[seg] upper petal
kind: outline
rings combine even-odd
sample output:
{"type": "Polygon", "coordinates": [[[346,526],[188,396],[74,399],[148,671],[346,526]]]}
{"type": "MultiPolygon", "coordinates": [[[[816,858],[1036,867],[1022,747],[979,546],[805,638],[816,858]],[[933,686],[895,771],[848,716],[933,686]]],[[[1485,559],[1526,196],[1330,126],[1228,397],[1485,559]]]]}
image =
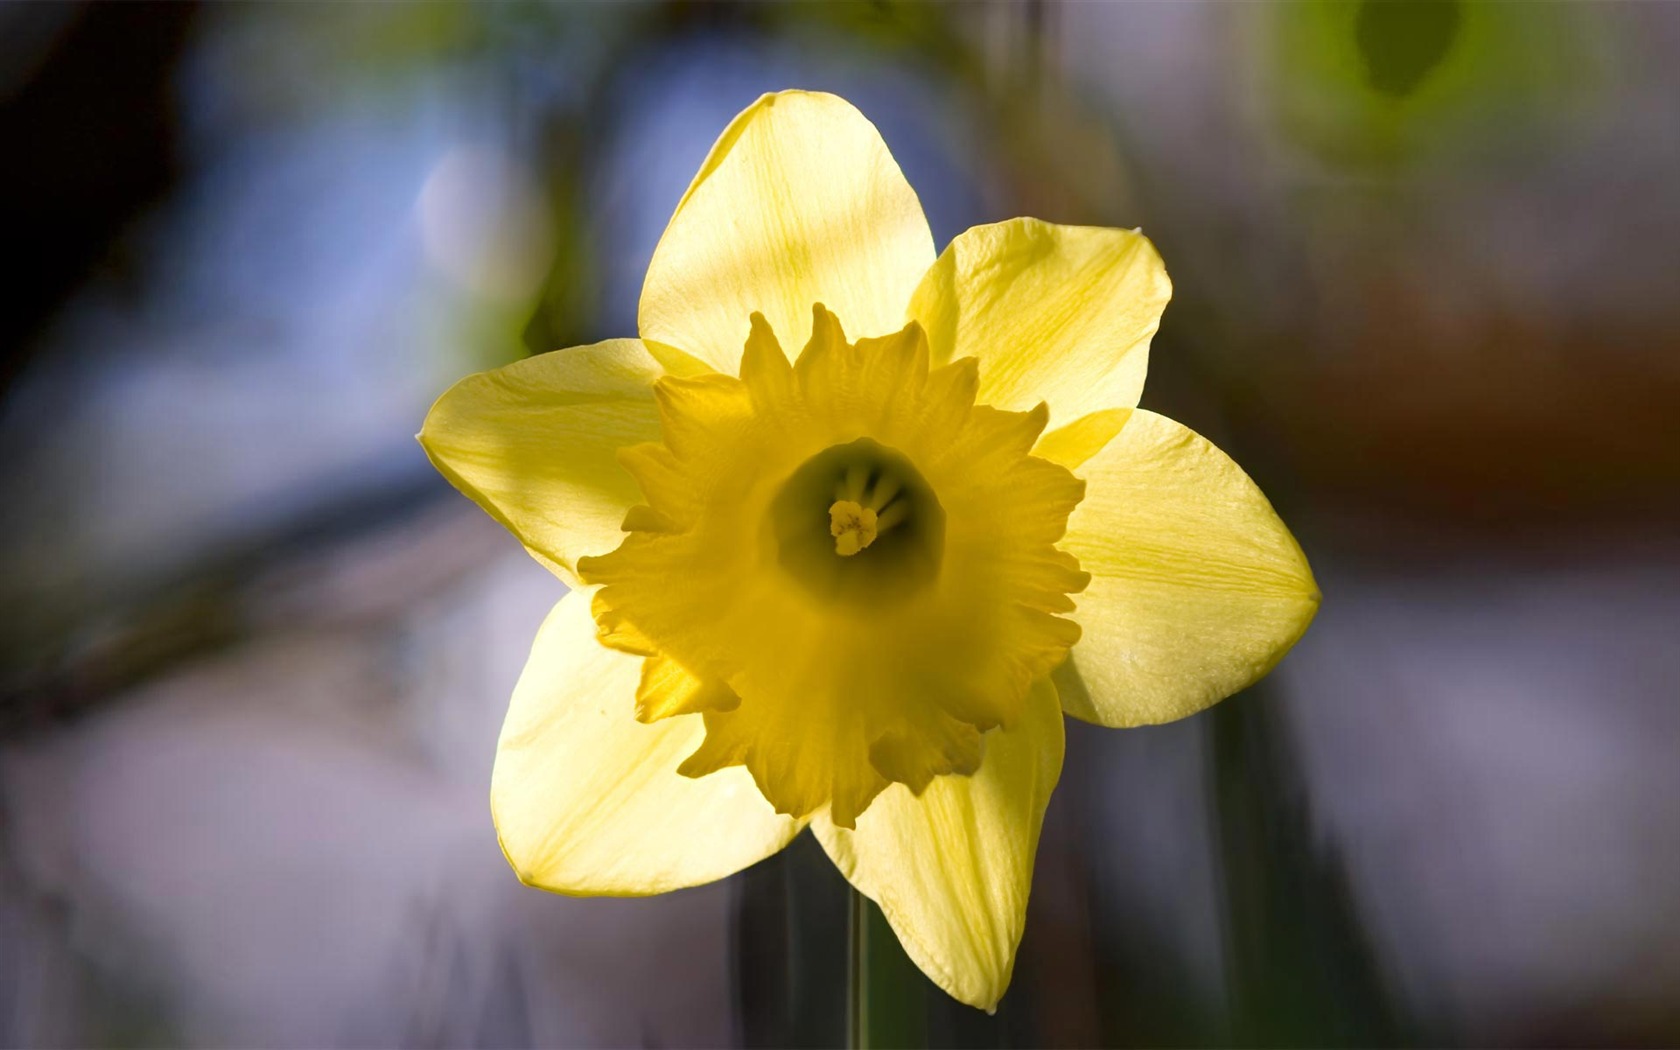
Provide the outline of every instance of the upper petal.
{"type": "Polygon", "coordinates": [[[813,304],[822,303],[843,318],[854,337],[884,335],[900,329],[911,292],[934,258],[932,238],[919,203],[874,126],[848,102],[830,94],[788,91],[765,95],[737,117],[723,133],[678,206],[651,260],[640,301],[639,326],[643,338],[679,347],[724,373],[735,374],[753,311],[762,313],[787,346],[803,346],[811,332],[813,304]]]}
{"type": "Polygon", "coordinates": [[[1135,407],[1143,388],[1149,345],[1172,290],[1163,263],[1149,240],[1134,230],[1054,225],[1028,217],[968,229],[951,243],[923,279],[912,300],[909,314],[927,329],[935,364],[965,355],[979,358],[982,402],[1022,411],[1047,401],[1056,427],[1096,410],[1135,407]]]}
{"type": "Polygon", "coordinates": [[[1319,592],[1301,549],[1253,481],[1219,449],[1178,422],[1138,409],[1115,438],[1078,470],[1087,481],[1086,499],[1072,515],[1063,545],[1093,577],[1074,614],[1084,630],[1070,660],[1088,695],[1064,687],[1063,703],[1069,714],[1111,727],[1155,724],[1189,716],[1262,677],[1303,634],[1318,608],[1319,592]]]}
{"type": "Polygon", "coordinates": [[[636,483],[614,458],[619,447],[657,439],[661,431],[651,385],[663,372],[638,339],[619,339],[540,355],[462,379],[440,397],[429,412],[418,438],[437,469],[519,538],[532,554],[570,583],[576,583],[576,559],[614,549],[623,538],[620,526],[629,507],[641,501],[636,483]]]}
{"type": "Polygon", "coordinates": [[[983,762],[974,776],[939,776],[918,798],[900,783],[888,788],[857,820],[856,830],[839,829],[822,813],[813,820],[813,831],[849,883],[878,903],[907,952],[927,976],[956,999],[991,1011],[1008,987],[1025,918],[1042,818],[1062,768],[1065,735],[1055,687],[1043,679],[1032,690],[1024,717],[1013,726],[986,733],[983,762]]]}
{"type": "Polygon", "coordinates": [[[773,812],[743,769],[731,768],[697,780],[677,775],[677,767],[700,743],[705,733],[701,718],[681,715],[649,724],[636,721],[635,697],[642,661],[598,644],[587,591],[573,591],[558,603],[541,628],[514,694],[498,746],[491,787],[492,811],[504,853],[524,883],[565,894],[631,896],[655,894],[719,879],[782,849],[804,824],[773,812]]]}

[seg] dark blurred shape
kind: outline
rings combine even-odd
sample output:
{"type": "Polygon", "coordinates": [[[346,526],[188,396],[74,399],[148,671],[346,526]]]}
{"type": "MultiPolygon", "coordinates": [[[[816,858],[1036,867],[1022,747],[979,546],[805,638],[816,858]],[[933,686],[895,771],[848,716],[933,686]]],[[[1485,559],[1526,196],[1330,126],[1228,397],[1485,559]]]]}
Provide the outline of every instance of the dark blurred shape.
{"type": "MultiPolygon", "coordinates": [[[[800,835],[786,850],[747,869],[736,882],[735,979],[741,1046],[811,1050],[846,1045],[850,888],[812,835],[800,835]]],[[[871,903],[864,908],[867,982],[870,988],[868,1035],[859,1045],[881,1047],[1000,1048],[1043,1044],[1046,1019],[1037,1016],[1034,990],[1026,979],[1018,982],[991,1016],[960,1003],[939,990],[909,959],[878,907],[871,903]]],[[[1023,956],[1033,955],[1034,927],[1030,924],[1023,956]]]]}
{"type": "Polygon", "coordinates": [[[740,1040],[743,1047],[800,1050],[833,1046],[846,1030],[846,958],[843,952],[824,949],[847,942],[847,888],[814,838],[805,834],[780,853],[749,868],[736,882],[735,984],[740,1020],[740,1040]]]}
{"type": "MultiPolygon", "coordinates": [[[[0,95],[0,138],[8,158],[0,167],[0,225],[7,239],[6,294],[0,298],[0,391],[9,385],[36,345],[29,339],[106,257],[117,235],[145,208],[161,199],[180,173],[172,78],[199,11],[195,3],[93,3],[78,9],[66,29],[37,37],[49,53],[34,74],[11,96],[0,95]]],[[[62,20],[65,12],[56,4],[16,4],[7,9],[8,29],[22,39],[31,37],[28,24],[62,20]]]]}
{"type": "Polygon", "coordinates": [[[78,633],[60,647],[20,655],[0,645],[0,737],[45,729],[79,718],[102,702],[188,661],[205,658],[258,635],[266,628],[251,610],[272,592],[276,575],[312,551],[400,525],[437,501],[435,479],[418,474],[392,489],[333,493],[201,565],[194,574],[159,585],[117,616],[108,613],[102,629],[78,633]]]}
{"type": "Polygon", "coordinates": [[[1390,95],[1403,96],[1412,92],[1440,63],[1455,43],[1461,23],[1460,0],[1362,0],[1356,21],[1355,38],[1372,86],[1390,95]]]}
{"type": "MultiPolygon", "coordinates": [[[[1263,683],[1210,713],[1223,876],[1229,914],[1233,1045],[1257,1047],[1386,1047],[1412,1044],[1418,1040],[1394,1001],[1335,848],[1316,840],[1301,771],[1263,683]]],[[[1438,1037],[1421,1041],[1436,1046],[1447,1041],[1438,1037]]]]}

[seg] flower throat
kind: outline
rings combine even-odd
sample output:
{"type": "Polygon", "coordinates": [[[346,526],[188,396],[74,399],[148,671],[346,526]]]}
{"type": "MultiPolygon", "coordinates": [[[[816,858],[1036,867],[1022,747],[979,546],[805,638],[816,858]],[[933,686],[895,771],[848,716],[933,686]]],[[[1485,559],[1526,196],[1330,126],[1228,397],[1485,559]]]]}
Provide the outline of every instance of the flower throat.
{"type": "Polygon", "coordinates": [[[807,459],[789,477],[770,506],[769,523],[780,567],[810,593],[825,601],[855,605],[876,605],[910,596],[938,577],[944,546],[945,514],[934,492],[909,460],[897,451],[866,437],[832,446],[807,459]]]}

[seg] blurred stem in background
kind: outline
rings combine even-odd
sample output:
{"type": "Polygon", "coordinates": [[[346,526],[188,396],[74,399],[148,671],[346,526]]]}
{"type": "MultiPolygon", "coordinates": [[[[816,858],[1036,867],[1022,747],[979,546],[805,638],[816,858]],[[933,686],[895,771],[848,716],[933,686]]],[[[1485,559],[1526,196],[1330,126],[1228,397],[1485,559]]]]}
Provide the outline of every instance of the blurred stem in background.
{"type": "Polygon", "coordinates": [[[1226,951],[1232,1040],[1236,1045],[1260,1047],[1315,1046],[1395,1046],[1415,1043],[1416,1035],[1389,994],[1372,947],[1358,917],[1345,872],[1331,848],[1316,843],[1303,784],[1270,687],[1263,682],[1205,715],[1212,752],[1214,830],[1226,901],[1226,951]]]}
{"type": "Polygon", "coordinates": [[[868,985],[869,975],[869,961],[868,900],[854,887],[848,893],[848,984],[847,1045],[854,1050],[862,1050],[873,1045],[869,1037],[870,998],[868,985]]]}
{"type": "Polygon", "coordinates": [[[828,1048],[845,1045],[882,1048],[951,1047],[998,1048],[1040,1044],[1032,1021],[1032,991],[1027,981],[1018,981],[992,1016],[955,1001],[926,979],[907,956],[877,905],[853,892],[808,833],[783,852],[748,869],[732,883],[736,896],[736,992],[741,1044],[747,1047],[828,1048]],[[860,1025],[853,1027],[854,987],[861,1001],[860,1025]],[[849,979],[854,961],[865,979],[855,986],[849,979]]]}
{"type": "Polygon", "coordinates": [[[740,1043],[747,1047],[813,1048],[838,1046],[846,1034],[846,987],[848,968],[845,954],[847,909],[845,885],[812,836],[802,834],[787,850],[748,869],[733,881],[737,904],[735,964],[740,1043]]]}
{"type": "Polygon", "coordinates": [[[926,1019],[928,984],[906,955],[878,906],[854,888],[849,890],[848,1044],[853,1050],[925,1046],[927,1042],[926,1019]]]}

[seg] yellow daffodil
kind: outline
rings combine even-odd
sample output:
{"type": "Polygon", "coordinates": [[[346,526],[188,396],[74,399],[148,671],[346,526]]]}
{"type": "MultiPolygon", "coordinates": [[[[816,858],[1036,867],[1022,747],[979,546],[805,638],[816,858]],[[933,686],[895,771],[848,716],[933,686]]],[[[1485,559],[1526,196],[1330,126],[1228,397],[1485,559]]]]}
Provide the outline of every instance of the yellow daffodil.
{"type": "Polygon", "coordinates": [[[834,95],[787,91],[760,99],[728,125],[680,202],[652,258],[639,307],[640,336],[559,351],[461,380],[431,409],[420,438],[436,467],[572,587],[541,626],[501,734],[490,797],[503,850],[523,882],[565,894],[645,895],[717,880],[781,849],[808,825],[850,884],[878,903],[914,962],[953,997],[990,1010],[1006,990],[1023,927],[1039,828],[1063,761],[1063,713],[1111,727],[1185,718],[1258,679],[1299,639],[1319,599],[1303,553],[1250,478],[1209,442],[1171,420],[1138,408],[1149,344],[1171,290],[1156,249],[1138,232],[1014,220],[967,230],[937,256],[920,205],[872,124],[834,95]]]}

